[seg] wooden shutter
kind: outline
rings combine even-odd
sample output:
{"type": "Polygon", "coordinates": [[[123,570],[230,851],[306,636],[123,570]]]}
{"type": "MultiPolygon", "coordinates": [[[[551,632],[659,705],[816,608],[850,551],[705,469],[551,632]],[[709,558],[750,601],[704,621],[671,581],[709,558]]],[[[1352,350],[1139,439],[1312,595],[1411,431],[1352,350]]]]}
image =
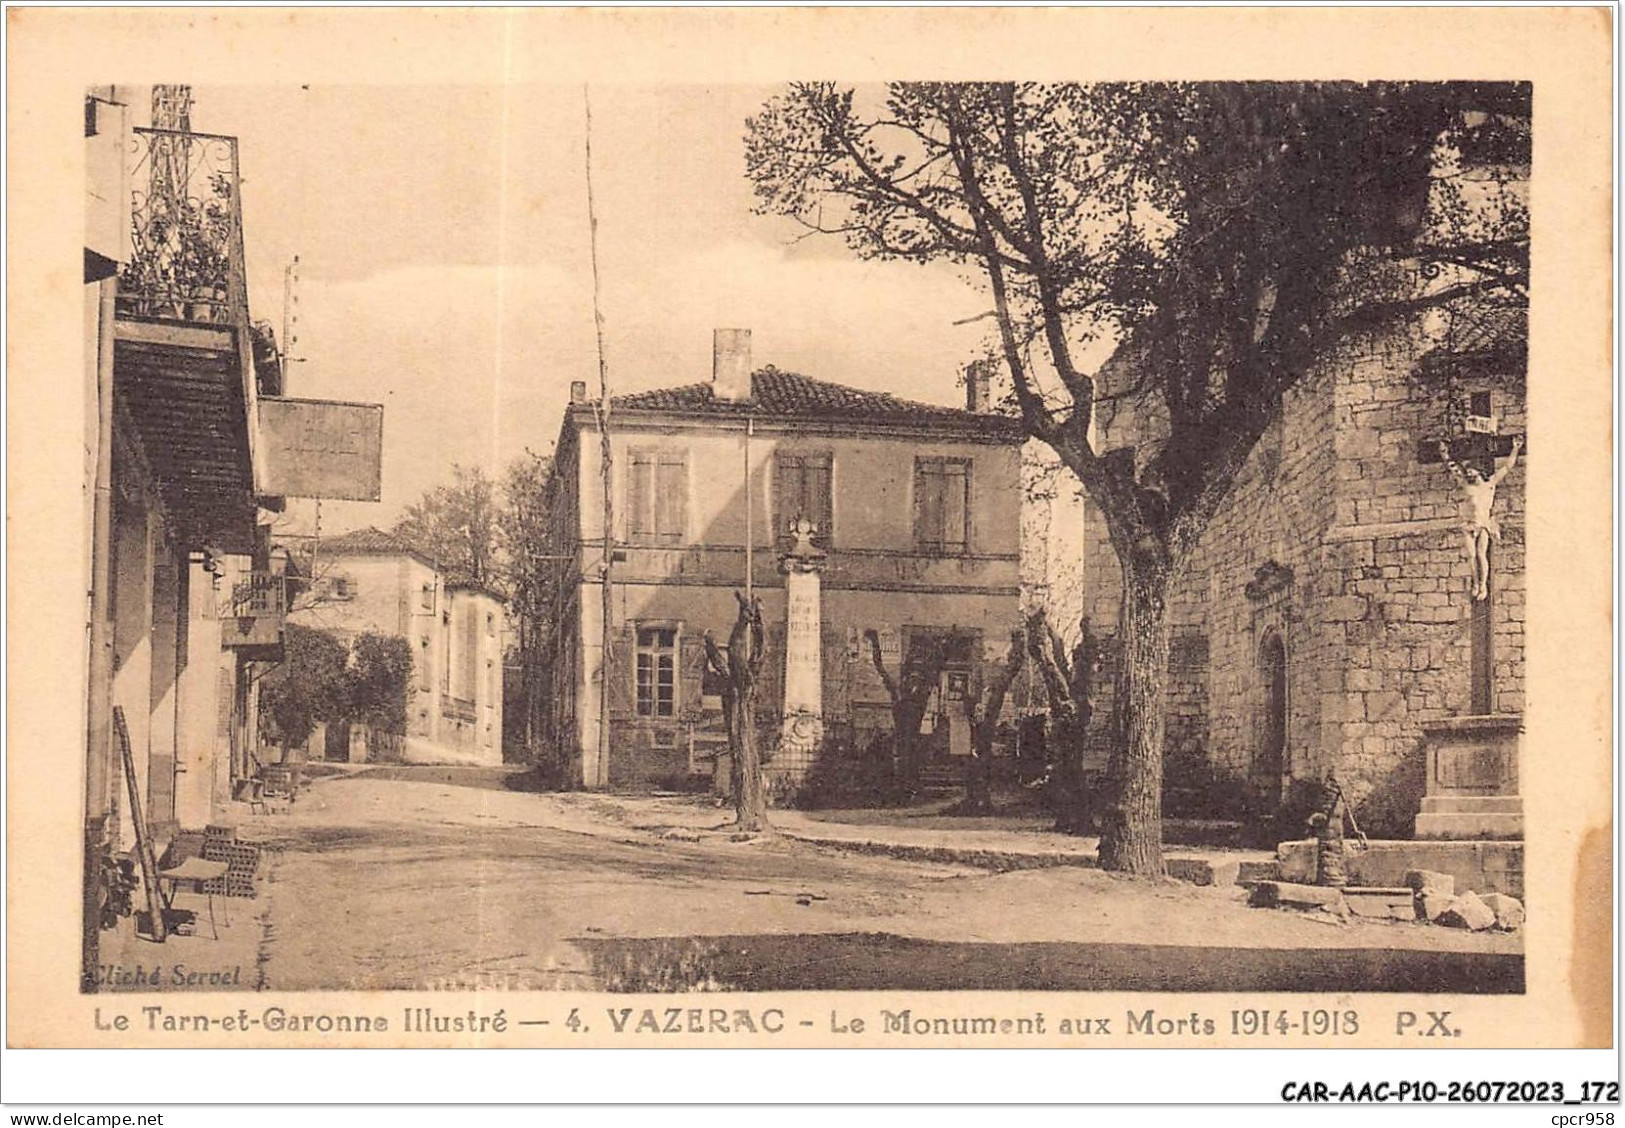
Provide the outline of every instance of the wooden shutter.
{"type": "Polygon", "coordinates": [[[647,452],[634,452],[629,457],[626,494],[627,498],[627,526],[629,538],[636,540],[655,537],[653,473],[654,475],[654,456],[647,452]]]}
{"type": "Polygon", "coordinates": [[[822,703],[826,721],[841,721],[847,719],[850,703],[850,664],[847,657],[847,632],[843,627],[826,622],[821,626],[822,703]]]}
{"type": "Polygon", "coordinates": [[[680,635],[680,660],[676,704],[679,714],[686,708],[692,706],[697,708],[700,702],[706,666],[703,636],[691,630],[681,630],[680,635]]]}
{"type": "Polygon", "coordinates": [[[943,465],[942,488],[942,543],[945,551],[963,553],[968,549],[969,505],[969,481],[968,464],[961,461],[948,461],[943,465]]]}
{"type": "Polygon", "coordinates": [[[943,509],[941,463],[938,459],[917,459],[915,470],[915,529],[917,546],[928,551],[939,551],[943,541],[943,509]]]}
{"type": "Polygon", "coordinates": [[[774,496],[773,519],[775,538],[786,546],[790,543],[789,525],[802,510],[802,458],[797,454],[782,453],[775,456],[773,491],[774,496]]]}
{"type": "Polygon", "coordinates": [[[655,505],[656,512],[655,529],[657,539],[663,543],[680,543],[685,540],[688,490],[687,453],[664,452],[657,456],[656,490],[655,505]]]}
{"type": "Polygon", "coordinates": [[[479,647],[479,607],[471,601],[463,606],[461,670],[462,691],[458,696],[471,701],[477,697],[477,678],[479,647]]]}
{"type": "Polygon", "coordinates": [[[767,623],[764,633],[764,643],[767,650],[757,684],[757,710],[759,715],[779,716],[783,703],[783,677],[786,654],[786,628],[784,623],[767,623]]]}
{"type": "Polygon", "coordinates": [[[832,457],[826,454],[809,459],[804,471],[804,494],[808,515],[817,525],[817,541],[822,544],[829,545],[833,530],[832,481],[832,457]]]}
{"type": "Polygon", "coordinates": [[[613,719],[626,720],[633,716],[634,708],[635,650],[632,629],[628,627],[612,634],[607,675],[610,711],[613,719]]]}

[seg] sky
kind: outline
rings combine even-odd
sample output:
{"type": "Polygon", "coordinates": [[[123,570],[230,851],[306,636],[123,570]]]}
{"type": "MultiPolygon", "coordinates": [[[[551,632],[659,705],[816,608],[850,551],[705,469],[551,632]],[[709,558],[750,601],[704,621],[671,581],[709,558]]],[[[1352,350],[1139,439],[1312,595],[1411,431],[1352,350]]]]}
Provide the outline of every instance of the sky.
{"type": "MultiPolygon", "coordinates": [[[[575,86],[411,87],[308,87],[196,87],[192,128],[238,136],[251,311],[283,332],[284,269],[299,256],[295,344],[287,395],[384,403],[382,503],[323,503],[322,533],[369,524],[387,527],[425,490],[450,479],[452,464],[479,465],[494,474],[525,450],[550,452],[572,379],[598,387],[585,170],[583,89],[575,86]]],[[[862,262],[834,237],[806,238],[788,219],[752,215],[753,195],[744,172],[744,121],[775,91],[772,87],[604,85],[591,88],[592,158],[607,359],[616,393],[709,379],[712,328],[751,328],[755,363],[943,404],[962,402],[956,375],[981,347],[987,323],[954,324],[986,310],[987,300],[951,266],[862,262]]],[[[291,503],[286,528],[308,530],[310,504],[291,503]]]]}

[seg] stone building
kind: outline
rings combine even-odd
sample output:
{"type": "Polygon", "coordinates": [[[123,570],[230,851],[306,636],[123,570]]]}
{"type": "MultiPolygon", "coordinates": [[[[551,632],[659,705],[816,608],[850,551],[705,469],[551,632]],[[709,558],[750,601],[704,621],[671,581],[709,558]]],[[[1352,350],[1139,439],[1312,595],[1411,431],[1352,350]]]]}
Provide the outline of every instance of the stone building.
{"type": "MultiPolygon", "coordinates": [[[[407,709],[407,758],[420,762],[451,761],[498,765],[502,759],[502,721],[504,606],[501,597],[450,575],[397,536],[370,526],[320,541],[317,567],[309,598],[289,615],[292,622],[329,631],[346,640],[364,632],[404,637],[412,647],[414,659],[412,690],[407,709]]],[[[360,746],[352,745],[356,757],[370,754],[360,746]]]]}
{"type": "MultiPolygon", "coordinates": [[[[1014,421],[987,413],[987,379],[969,380],[966,411],[927,405],[751,364],[748,331],[717,331],[713,380],[614,398],[608,424],[613,460],[613,560],[605,583],[600,413],[577,383],[563,421],[547,496],[552,528],[544,552],[560,558],[553,613],[551,745],[561,750],[566,781],[588,788],[703,786],[726,744],[719,697],[704,675],[704,632],[726,642],[747,577],[763,604],[769,659],[759,697],[763,744],[778,751],[787,649],[792,652],[792,698],[815,683],[823,748],[862,749],[891,728],[889,699],[864,643],[864,631],[875,630],[885,664],[894,673],[910,648],[957,637],[928,714],[929,742],[942,764],[969,750],[966,717],[951,704],[984,654],[1003,655],[1019,618],[1018,521],[1022,432],[1014,421]],[[788,562],[796,517],[812,522],[812,550],[788,562]],[[611,601],[608,664],[604,666],[603,600],[607,586],[611,601]],[[601,688],[607,684],[609,732],[600,740],[601,688]],[[786,582],[796,588],[796,613],[787,623],[786,582]]],[[[777,754],[768,771],[788,786],[806,776],[811,753],[777,754]]]]}
{"type": "MultiPolygon", "coordinates": [[[[1495,492],[1498,527],[1487,599],[1475,599],[1461,485],[1437,451],[1444,439],[1455,461],[1493,472],[1525,429],[1526,312],[1460,302],[1354,340],[1322,359],[1284,399],[1280,415],[1261,439],[1172,592],[1165,797],[1171,814],[1270,821],[1334,769],[1363,829],[1374,837],[1522,837],[1516,750],[1524,699],[1524,467],[1520,461],[1495,492]]],[[[1110,642],[1118,614],[1121,575],[1098,508],[1087,504],[1087,596],[1092,629],[1110,642]]],[[[1155,426],[1154,411],[1127,401],[1103,408],[1098,421],[1098,450],[1136,447],[1155,426]]],[[[1110,702],[1109,668],[1090,752],[1103,763],[1110,702]]],[[[1131,367],[1126,354],[1102,373],[1103,394],[1126,385],[1131,367]]],[[[1303,827],[1280,825],[1281,836],[1297,837],[1303,827]]]]}

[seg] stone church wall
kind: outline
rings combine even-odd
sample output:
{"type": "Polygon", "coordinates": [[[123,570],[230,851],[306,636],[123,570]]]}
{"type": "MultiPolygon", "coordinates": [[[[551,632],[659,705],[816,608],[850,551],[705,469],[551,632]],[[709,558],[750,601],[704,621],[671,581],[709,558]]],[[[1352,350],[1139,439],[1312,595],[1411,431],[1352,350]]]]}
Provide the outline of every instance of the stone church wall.
{"type": "MultiPolygon", "coordinates": [[[[1259,757],[1267,725],[1268,675],[1260,654],[1268,636],[1278,633],[1286,652],[1286,747],[1278,795],[1285,799],[1292,780],[1318,780],[1334,765],[1369,834],[1407,837],[1423,791],[1422,725],[1472,711],[1470,562],[1461,531],[1459,491],[1444,464],[1421,459],[1423,444],[1445,433],[1449,401],[1489,390],[1503,435],[1525,430],[1521,381],[1492,370],[1458,374],[1452,382],[1419,372],[1418,363],[1439,338],[1417,327],[1353,342],[1306,377],[1285,399],[1282,417],[1260,441],[1171,595],[1172,638],[1168,690],[1168,762],[1171,773],[1204,758],[1214,783],[1215,817],[1240,814],[1277,786],[1259,757]]],[[[1523,705],[1523,470],[1521,464],[1501,486],[1494,511],[1502,526],[1490,612],[1494,654],[1491,711],[1519,712],[1523,705]]],[[[1120,593],[1119,569],[1098,510],[1087,506],[1086,554],[1091,628],[1106,640],[1107,663],[1091,737],[1091,760],[1103,766],[1110,728],[1112,656],[1120,593]]],[[[1135,420],[1123,413],[1102,420],[1100,449],[1132,445],[1157,419],[1152,411],[1135,420]]]]}

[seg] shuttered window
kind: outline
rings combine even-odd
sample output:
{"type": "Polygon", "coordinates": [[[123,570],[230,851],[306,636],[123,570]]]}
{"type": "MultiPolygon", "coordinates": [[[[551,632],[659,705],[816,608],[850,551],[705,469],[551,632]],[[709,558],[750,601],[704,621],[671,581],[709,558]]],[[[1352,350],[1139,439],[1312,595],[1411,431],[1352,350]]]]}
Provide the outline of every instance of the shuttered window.
{"type": "Polygon", "coordinates": [[[471,701],[476,698],[479,651],[479,607],[469,604],[462,609],[460,648],[460,692],[456,695],[465,700],[471,701]]]}
{"type": "Polygon", "coordinates": [[[917,458],[915,464],[914,499],[915,541],[920,552],[938,555],[964,555],[969,549],[970,460],[945,458],[917,458]]]}
{"type": "Polygon", "coordinates": [[[828,453],[777,453],[774,462],[774,516],[779,537],[787,541],[789,525],[799,516],[804,516],[815,525],[814,543],[827,547],[831,542],[833,527],[832,481],[832,456],[828,453]]]}
{"type": "Polygon", "coordinates": [[[683,543],[687,538],[688,464],[686,451],[634,450],[629,455],[627,486],[628,535],[630,540],[641,543],[668,544],[683,543]]]}

